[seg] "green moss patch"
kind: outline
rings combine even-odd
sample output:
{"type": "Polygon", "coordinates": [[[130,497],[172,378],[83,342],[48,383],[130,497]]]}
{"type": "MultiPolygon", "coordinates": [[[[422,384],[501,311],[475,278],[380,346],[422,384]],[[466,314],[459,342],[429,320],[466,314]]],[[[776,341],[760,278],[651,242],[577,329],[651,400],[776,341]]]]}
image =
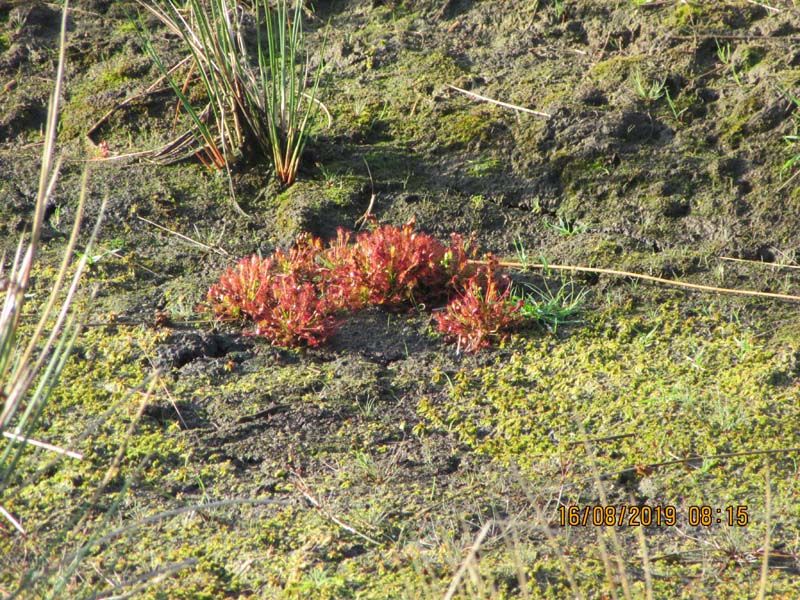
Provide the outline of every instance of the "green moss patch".
{"type": "Polygon", "coordinates": [[[126,95],[142,73],[143,62],[124,54],[119,54],[104,62],[99,62],[90,68],[80,82],[70,87],[70,97],[62,111],[60,122],[60,132],[68,138],[78,137],[86,134],[89,128],[107,111],[111,109],[124,99],[126,95]]]}
{"type": "Polygon", "coordinates": [[[281,243],[291,243],[302,231],[308,231],[323,237],[330,237],[335,234],[336,226],[349,226],[355,219],[359,210],[359,200],[365,192],[367,183],[365,179],[350,175],[326,174],[325,181],[302,181],[295,184],[277,196],[274,200],[277,231],[276,236],[281,243]]]}
{"type": "MultiPolygon", "coordinates": [[[[594,319],[592,324],[564,341],[545,339],[534,341],[502,362],[458,377],[445,405],[423,402],[420,409],[432,422],[454,430],[469,446],[502,462],[532,466],[560,454],[585,435],[594,438],[633,434],[600,460],[601,470],[618,470],[641,463],[659,463],[675,457],[708,456],[742,451],[795,447],[800,440],[800,411],[790,399],[794,394],[794,386],[785,384],[792,362],[788,348],[782,354],[765,347],[749,332],[714,315],[683,315],[673,306],[654,313],[617,323],[594,319]]],[[[709,469],[709,477],[728,478],[727,470],[709,469]]]]}
{"type": "MultiPolygon", "coordinates": [[[[686,311],[673,304],[646,313],[618,320],[607,314],[593,316],[588,324],[564,339],[543,338],[532,341],[484,367],[456,375],[443,399],[426,398],[418,406],[426,424],[417,431],[444,430],[475,452],[489,457],[502,469],[512,465],[522,485],[540,499],[559,497],[562,504],[600,504],[599,485],[613,504],[674,505],[684,528],[690,505],[709,505],[723,513],[728,506],[747,505],[752,520],[748,528],[709,527],[696,533],[713,546],[729,535],[736,537],[736,548],[757,548],[765,527],[765,467],[769,465],[773,497],[770,519],[783,533],[771,543],[796,545],[798,484],[793,478],[796,456],[792,450],[800,446],[800,409],[797,403],[796,345],[772,347],[762,341],[753,332],[715,312],[686,311]]],[[[591,536],[577,576],[599,584],[587,570],[597,555],[596,540],[587,530],[576,529],[574,536],[591,536]]],[[[669,529],[653,528],[648,535],[651,552],[664,550],[669,529]]],[[[683,589],[678,576],[662,588],[669,596],[683,589]]],[[[792,589],[790,580],[775,574],[778,587],[792,589]]],[[[677,544],[685,552],[696,552],[697,544],[677,544]]],[[[679,558],[684,576],[695,568],[679,558]]],[[[737,577],[748,580],[748,572],[739,572],[737,577]]]]}

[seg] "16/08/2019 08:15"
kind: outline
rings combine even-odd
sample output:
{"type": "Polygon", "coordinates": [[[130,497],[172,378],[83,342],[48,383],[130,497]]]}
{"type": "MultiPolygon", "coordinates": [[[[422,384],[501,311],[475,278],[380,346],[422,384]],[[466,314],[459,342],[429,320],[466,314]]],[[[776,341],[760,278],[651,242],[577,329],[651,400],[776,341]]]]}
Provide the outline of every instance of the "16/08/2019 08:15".
{"type": "Polygon", "coordinates": [[[696,505],[688,506],[685,513],[679,520],[683,511],[672,505],[622,505],[589,505],[583,506],[573,505],[559,506],[559,525],[563,527],[570,526],[626,526],[630,527],[645,526],[677,526],[680,522],[690,526],[709,527],[715,525],[725,525],[733,527],[746,527],[750,521],[747,505],[729,506],[722,508],[715,508],[709,505],[696,505]]]}

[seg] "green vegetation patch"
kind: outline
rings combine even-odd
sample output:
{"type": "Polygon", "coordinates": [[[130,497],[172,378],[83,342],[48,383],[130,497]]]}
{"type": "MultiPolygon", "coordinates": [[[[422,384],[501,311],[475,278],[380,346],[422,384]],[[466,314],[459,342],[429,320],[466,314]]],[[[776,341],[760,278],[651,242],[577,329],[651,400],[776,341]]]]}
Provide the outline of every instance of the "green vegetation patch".
{"type": "Polygon", "coordinates": [[[336,223],[341,223],[345,216],[351,221],[358,212],[358,201],[364,191],[366,183],[364,178],[348,174],[344,175],[325,173],[324,181],[318,182],[302,180],[274,198],[277,239],[286,242],[291,241],[302,231],[311,231],[319,235],[330,235],[334,233],[336,223]]]}
{"type": "MultiPolygon", "coordinates": [[[[417,427],[417,434],[442,429],[480,455],[491,458],[500,472],[509,469],[533,500],[549,506],[551,523],[558,523],[558,505],[642,504],[675,507],[679,526],[696,537],[677,540],[671,527],[646,528],[647,545],[659,576],[655,584],[656,597],[752,597],[758,584],[758,570],[736,560],[724,583],[705,576],[694,556],[730,565],[731,557],[762,548],[768,512],[773,528],[772,548],[785,547],[797,551],[798,518],[795,449],[800,445],[800,409],[797,402],[795,343],[775,348],[735,321],[712,310],[694,312],[670,303],[652,311],[619,319],[619,312],[592,315],[586,325],[563,340],[551,336],[535,339],[484,366],[448,377],[441,373],[433,374],[448,389],[443,398],[421,400],[418,411],[426,423],[417,427]],[[708,505],[724,522],[726,507],[745,506],[751,520],[746,527],[732,527],[716,522],[710,527],[688,527],[689,506],[708,505]],[[770,509],[765,505],[766,469],[773,489],[770,509]],[[702,591],[685,585],[695,575],[702,591]],[[664,555],[674,556],[674,565],[663,561],[664,555]]],[[[588,593],[606,585],[597,569],[601,552],[595,528],[561,527],[555,535],[580,548],[568,558],[578,589],[588,593]]],[[[798,591],[792,576],[770,569],[770,585],[792,596],[798,591]]],[[[617,528],[632,557],[640,551],[632,529],[617,528]]],[[[534,557],[528,568],[533,574],[545,566],[544,556],[534,557]]],[[[645,592],[639,575],[631,575],[634,587],[645,592]]]]}
{"type": "Polygon", "coordinates": [[[491,141],[492,120],[486,109],[480,108],[461,113],[456,113],[444,116],[440,121],[436,142],[446,149],[453,149],[464,148],[473,143],[483,143],[491,141]]]}
{"type": "MultiPolygon", "coordinates": [[[[516,463],[527,470],[537,471],[568,453],[584,452],[579,440],[625,435],[597,456],[600,472],[616,472],[643,464],[659,463],[679,458],[790,448],[800,443],[800,411],[794,398],[792,354],[769,349],[745,329],[716,315],[686,315],[672,305],[648,314],[619,321],[607,321],[608,314],[595,316],[590,324],[567,339],[538,338],[499,363],[456,376],[447,399],[441,404],[427,400],[420,403],[420,412],[433,425],[451,430],[473,449],[504,463],[516,463]]],[[[746,478],[731,483],[730,470],[714,459],[700,459],[706,493],[715,483],[729,487],[730,494],[754,492],[746,478]]],[[[670,494],[700,494],[697,477],[670,479],[670,494]]]]}
{"type": "Polygon", "coordinates": [[[128,55],[118,54],[106,61],[97,63],[90,68],[81,82],[71,87],[71,95],[62,112],[60,127],[62,134],[70,138],[84,135],[87,131],[104,113],[112,108],[125,97],[126,90],[136,82],[141,73],[141,63],[128,55]]]}
{"type": "Polygon", "coordinates": [[[587,75],[592,81],[601,82],[607,84],[620,84],[627,80],[632,72],[643,63],[644,59],[642,56],[634,55],[632,56],[614,56],[608,59],[598,62],[588,70],[587,75]]]}

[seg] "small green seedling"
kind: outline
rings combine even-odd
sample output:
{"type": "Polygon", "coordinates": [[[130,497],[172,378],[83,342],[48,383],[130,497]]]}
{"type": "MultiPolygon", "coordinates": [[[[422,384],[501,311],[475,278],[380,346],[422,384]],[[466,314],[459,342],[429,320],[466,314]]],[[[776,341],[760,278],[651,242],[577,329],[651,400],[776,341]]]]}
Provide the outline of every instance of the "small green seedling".
{"type": "Polygon", "coordinates": [[[572,281],[564,282],[555,290],[545,281],[543,286],[539,287],[528,284],[518,284],[514,298],[523,302],[520,313],[523,318],[535,320],[543,325],[554,334],[560,326],[578,322],[577,318],[583,308],[587,292],[586,290],[578,290],[572,281]]]}
{"type": "Polygon", "coordinates": [[[549,221],[545,221],[544,224],[545,228],[556,232],[562,237],[569,238],[573,237],[586,231],[588,227],[584,224],[579,223],[578,221],[559,216],[557,222],[549,221]]]}
{"type": "Polygon", "coordinates": [[[728,67],[730,70],[733,78],[737,85],[742,86],[742,83],[740,78],[733,63],[732,56],[732,51],[730,43],[726,42],[723,47],[718,40],[714,40],[717,48],[717,56],[721,63],[728,67]]]}
{"type": "Polygon", "coordinates": [[[634,90],[641,99],[648,103],[653,103],[660,99],[664,94],[665,90],[665,82],[662,80],[661,82],[655,81],[650,82],[645,79],[641,72],[637,70],[633,74],[633,82],[634,90]]]}
{"type": "Polygon", "coordinates": [[[688,110],[688,107],[685,107],[679,111],[676,106],[674,101],[670,94],[669,90],[665,87],[665,97],[669,107],[676,121],[680,119],[683,114],[688,110]]]}

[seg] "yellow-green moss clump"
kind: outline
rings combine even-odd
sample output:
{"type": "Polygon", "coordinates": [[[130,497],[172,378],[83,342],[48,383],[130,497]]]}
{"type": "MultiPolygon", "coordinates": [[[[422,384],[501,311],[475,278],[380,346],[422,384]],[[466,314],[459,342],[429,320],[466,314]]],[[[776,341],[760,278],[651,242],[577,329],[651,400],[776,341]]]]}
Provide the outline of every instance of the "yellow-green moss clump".
{"type": "MultiPolygon", "coordinates": [[[[791,380],[792,354],[767,348],[745,329],[716,315],[684,315],[672,305],[649,315],[635,317],[622,322],[604,322],[601,316],[566,340],[537,339],[498,364],[459,375],[445,404],[423,401],[419,410],[433,424],[457,431],[462,441],[504,463],[518,463],[527,468],[538,468],[566,451],[587,435],[592,438],[631,434],[615,445],[616,452],[599,457],[601,470],[618,470],[639,464],[664,462],[678,457],[707,456],[755,449],[762,450],[796,446],[800,444],[800,409],[791,380]]],[[[709,474],[717,472],[722,479],[728,475],[711,468],[709,474]]]]}
{"type": "Polygon", "coordinates": [[[680,3],[676,5],[672,12],[665,21],[665,25],[682,30],[688,27],[697,25],[699,20],[707,17],[707,9],[699,4],[686,2],[688,3],[680,3]]]}
{"type": "Polygon", "coordinates": [[[455,149],[464,148],[473,143],[482,143],[490,141],[493,122],[490,114],[484,109],[477,109],[444,116],[439,122],[436,137],[436,143],[447,149],[455,149]]]}
{"type": "Polygon", "coordinates": [[[587,72],[587,76],[590,80],[608,85],[616,83],[619,84],[626,80],[635,69],[644,62],[644,58],[638,54],[631,56],[614,56],[610,58],[596,63],[587,72]]]}
{"type": "MultiPolygon", "coordinates": [[[[703,542],[679,539],[666,527],[647,529],[650,556],[673,552],[681,556],[705,554],[709,560],[727,561],[725,552],[755,551],[762,546],[765,523],[765,466],[769,464],[772,492],[773,548],[782,543],[796,551],[798,529],[796,456],[791,450],[800,446],[800,405],[797,401],[796,344],[770,346],[740,324],[713,311],[693,313],[671,304],[621,321],[617,315],[600,314],[565,339],[538,338],[483,367],[456,375],[443,398],[422,400],[418,409],[427,425],[418,427],[417,433],[444,429],[476,452],[492,458],[500,471],[512,465],[517,481],[545,506],[555,501],[588,505],[601,503],[597,480],[600,476],[609,503],[675,505],[680,527],[691,529],[703,542]],[[747,505],[751,520],[747,528],[732,528],[722,524],[698,530],[687,526],[690,505],[711,505],[723,517],[726,506],[747,505]],[[584,442],[591,439],[589,455],[584,442]]],[[[690,594],[681,582],[702,575],[697,564],[679,561],[674,568],[660,561],[656,597],[752,597],[757,581],[747,569],[737,570],[724,582],[705,581],[690,594]]],[[[597,564],[599,551],[595,534],[579,527],[563,533],[581,541],[582,549],[570,557],[580,586],[588,591],[604,584],[586,570],[597,564]]],[[[799,590],[789,577],[771,570],[770,584],[793,597],[799,590]]],[[[631,530],[619,531],[632,545],[636,543],[631,530]]],[[[640,576],[630,574],[631,579],[641,585],[640,576]]],[[[553,507],[549,518],[558,520],[553,507]]]]}

